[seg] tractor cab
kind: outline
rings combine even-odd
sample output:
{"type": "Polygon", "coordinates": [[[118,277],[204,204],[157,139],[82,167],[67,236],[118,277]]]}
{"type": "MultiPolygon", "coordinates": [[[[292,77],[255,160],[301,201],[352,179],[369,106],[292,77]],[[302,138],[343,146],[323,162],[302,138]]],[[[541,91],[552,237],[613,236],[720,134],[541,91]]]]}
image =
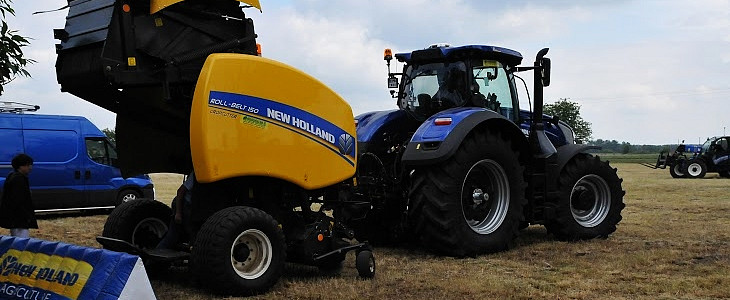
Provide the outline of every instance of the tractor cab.
{"type": "MultiPolygon", "coordinates": [[[[493,46],[471,45],[456,47],[441,44],[429,46],[429,48],[408,53],[399,53],[394,56],[400,62],[405,63],[403,73],[389,73],[389,88],[398,88],[398,92],[391,91],[392,96],[397,98],[400,109],[404,110],[417,120],[421,121],[438,112],[455,107],[480,107],[496,112],[508,119],[517,121],[519,105],[514,84],[513,68],[522,61],[521,53],[507,49],[493,46]],[[395,75],[401,75],[403,80],[399,85],[395,75]]],[[[385,58],[389,67],[392,57],[387,48],[385,58]]]]}

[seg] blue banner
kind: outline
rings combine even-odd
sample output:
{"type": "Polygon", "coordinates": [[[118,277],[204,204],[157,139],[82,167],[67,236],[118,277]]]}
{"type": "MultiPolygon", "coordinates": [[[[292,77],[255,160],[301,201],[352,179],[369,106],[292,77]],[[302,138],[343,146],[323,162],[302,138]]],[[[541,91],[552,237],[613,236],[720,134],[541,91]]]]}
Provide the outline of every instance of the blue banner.
{"type": "Polygon", "coordinates": [[[35,239],[0,236],[0,299],[64,300],[69,299],[111,299],[128,298],[123,295],[144,295],[145,299],[153,299],[154,295],[140,258],[129,254],[56,242],[52,242],[35,239]],[[133,288],[128,285],[131,281],[137,282],[133,288]]]}

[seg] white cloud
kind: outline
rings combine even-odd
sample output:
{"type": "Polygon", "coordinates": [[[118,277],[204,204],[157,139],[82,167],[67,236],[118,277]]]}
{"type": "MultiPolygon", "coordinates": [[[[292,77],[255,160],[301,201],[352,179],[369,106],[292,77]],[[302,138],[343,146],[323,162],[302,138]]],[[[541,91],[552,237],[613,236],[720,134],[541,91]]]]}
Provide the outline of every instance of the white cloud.
{"type": "MultiPolygon", "coordinates": [[[[308,0],[304,1],[264,1],[264,13],[247,9],[247,14],[254,19],[265,56],[281,61],[303,70],[331,87],[350,103],[356,113],[397,108],[386,87],[386,68],[381,54],[386,46],[398,53],[418,49],[437,42],[449,42],[455,45],[474,43],[502,46],[520,51],[524,56],[523,64],[531,64],[535,53],[543,47],[551,47],[549,55],[553,60],[553,82],[545,91],[547,103],[566,97],[581,104],[583,117],[593,124],[594,138],[613,139],[635,143],[670,143],[679,139],[696,140],[697,136],[715,135],[730,123],[724,113],[730,106],[724,97],[730,96],[727,71],[730,58],[730,0],[683,1],[573,1],[567,0],[535,1],[523,0],[503,2],[467,0],[341,1],[308,0]]],[[[102,128],[113,126],[113,114],[67,94],[60,93],[55,78],[52,28],[62,28],[66,11],[32,17],[29,12],[60,7],[66,4],[65,0],[15,1],[18,17],[12,24],[24,34],[37,38],[27,53],[39,62],[32,67],[33,79],[20,79],[8,85],[2,98],[26,99],[42,102],[42,113],[67,113],[99,118],[97,125],[102,128]]]]}

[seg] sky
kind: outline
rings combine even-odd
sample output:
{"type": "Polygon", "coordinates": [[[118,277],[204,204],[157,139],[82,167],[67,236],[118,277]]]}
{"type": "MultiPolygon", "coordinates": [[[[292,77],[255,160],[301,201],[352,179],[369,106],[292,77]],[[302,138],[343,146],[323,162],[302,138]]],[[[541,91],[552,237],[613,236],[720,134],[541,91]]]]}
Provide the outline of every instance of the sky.
{"type": "MultiPolygon", "coordinates": [[[[534,0],[491,1],[475,0],[339,0],[309,0],[287,1],[260,0],[263,12],[247,8],[246,13],[254,22],[264,56],[293,66],[317,78],[335,91],[352,106],[355,115],[369,111],[397,109],[387,87],[387,72],[382,50],[389,47],[396,53],[422,49],[433,43],[448,43],[452,45],[481,44],[505,47],[523,53],[523,65],[531,65],[537,52],[543,48],[550,48],[548,55],[552,61],[551,85],[545,89],[545,103],[551,103],[566,98],[579,104],[581,117],[592,124],[593,138],[623,141],[633,144],[670,144],[684,140],[688,143],[702,142],[708,137],[730,133],[730,0],[591,0],[534,0]]],[[[114,128],[116,118],[113,113],[66,93],[62,93],[56,81],[54,65],[56,59],[52,29],[64,27],[67,10],[32,16],[35,11],[59,8],[66,5],[66,0],[14,0],[16,16],[7,18],[10,27],[33,39],[24,52],[37,62],[28,68],[33,78],[18,78],[6,85],[0,100],[41,105],[40,114],[84,115],[101,128],[114,128]]],[[[520,87],[521,108],[528,106],[525,89],[520,87]]],[[[525,74],[525,79],[532,94],[531,75],[525,74]]]]}

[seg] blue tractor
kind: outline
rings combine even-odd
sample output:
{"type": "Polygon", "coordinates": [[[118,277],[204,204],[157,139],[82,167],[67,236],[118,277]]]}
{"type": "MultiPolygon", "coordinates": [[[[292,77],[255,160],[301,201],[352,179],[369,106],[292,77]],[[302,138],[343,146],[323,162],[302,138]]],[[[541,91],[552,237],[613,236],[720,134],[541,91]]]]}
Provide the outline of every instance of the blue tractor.
{"type": "Polygon", "coordinates": [[[549,49],[540,50],[533,66],[520,66],[523,56],[515,51],[495,46],[471,45],[457,47],[435,45],[421,50],[396,54],[395,58],[404,65],[401,73],[390,73],[392,52],[386,48],[385,55],[389,73],[388,85],[400,109],[365,113],[356,117],[359,160],[354,198],[369,201],[372,208],[356,232],[374,243],[416,242],[436,253],[460,257],[502,251],[510,248],[519,231],[531,224],[542,224],[559,240],[576,240],[606,237],[615,231],[622,218],[624,192],[614,167],[587,152],[595,147],[575,143],[572,129],[557,118],[543,115],[543,87],[550,84],[550,59],[544,57],[549,49]],[[534,73],[534,110],[520,110],[517,91],[517,73],[530,70],[534,73]]]}
{"type": "Polygon", "coordinates": [[[703,178],[708,172],[713,173],[717,172],[722,178],[730,178],[730,136],[720,136],[716,137],[708,138],[698,151],[695,152],[693,156],[684,160],[681,164],[684,177],[691,178],[703,178]]]}
{"type": "Polygon", "coordinates": [[[657,159],[657,161],[654,165],[647,163],[642,163],[644,166],[655,169],[664,169],[669,168],[670,175],[674,178],[685,178],[688,176],[685,171],[687,167],[685,164],[690,158],[695,156],[702,150],[702,145],[696,144],[685,144],[683,139],[682,143],[677,146],[674,151],[661,151],[657,159]]]}

